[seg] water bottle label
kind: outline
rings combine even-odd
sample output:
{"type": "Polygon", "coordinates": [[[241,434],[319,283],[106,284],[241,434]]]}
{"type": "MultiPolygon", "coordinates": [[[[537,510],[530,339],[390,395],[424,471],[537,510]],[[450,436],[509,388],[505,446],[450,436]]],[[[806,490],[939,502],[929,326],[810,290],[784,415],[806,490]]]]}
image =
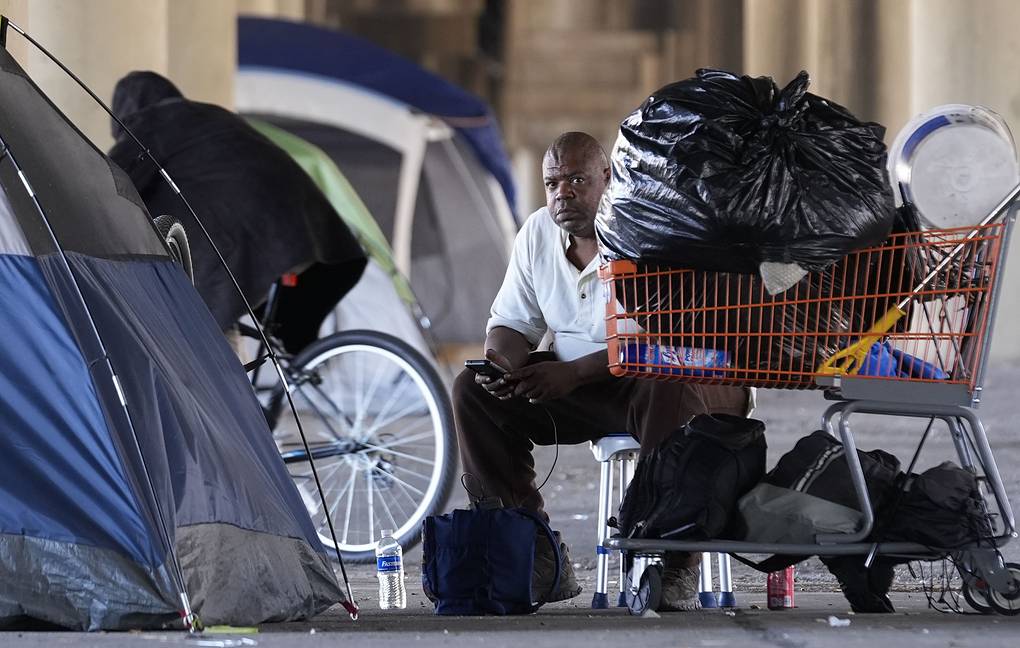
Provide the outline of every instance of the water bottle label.
{"type": "Polygon", "coordinates": [[[377,558],[377,572],[398,572],[401,568],[401,556],[381,556],[377,558]]]}
{"type": "Polygon", "coordinates": [[[718,376],[726,374],[714,368],[730,367],[730,357],[727,351],[708,348],[673,347],[662,345],[630,342],[620,348],[621,362],[625,364],[632,363],[641,365],[645,371],[665,374],[689,376],[718,376]]]}

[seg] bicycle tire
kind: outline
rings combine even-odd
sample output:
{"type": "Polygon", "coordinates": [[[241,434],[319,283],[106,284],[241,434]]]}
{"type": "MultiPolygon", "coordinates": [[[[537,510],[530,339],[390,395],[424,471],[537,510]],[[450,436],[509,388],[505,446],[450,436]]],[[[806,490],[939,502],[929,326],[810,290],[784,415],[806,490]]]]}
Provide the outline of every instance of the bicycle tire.
{"type": "MultiPolygon", "coordinates": [[[[406,522],[393,529],[395,539],[407,551],[421,540],[420,526],[425,517],[440,512],[445,506],[453,489],[457,467],[457,445],[451,403],[446,389],[439,375],[429,360],[407,343],[393,336],[372,330],[352,330],[332,334],[311,344],[294,358],[288,371],[298,384],[292,385],[296,406],[302,407],[301,401],[312,402],[321,396],[321,386],[306,387],[300,384],[303,376],[309,376],[327,361],[357,352],[375,354],[390,361],[409,376],[418,390],[431,396],[434,408],[428,405],[435,448],[434,455],[436,463],[422,498],[406,522]]],[[[289,467],[322,541],[330,549],[332,544],[321,510],[322,506],[309,474],[307,459],[302,448],[292,452],[289,467]]],[[[379,538],[375,533],[388,525],[370,523],[373,536],[370,540],[362,536],[360,542],[345,542],[346,528],[338,497],[337,506],[329,505],[343,560],[356,563],[375,560],[374,543],[379,538]]],[[[334,468],[322,459],[316,459],[316,467],[327,498],[338,490],[336,479],[339,467],[334,468]]],[[[379,451],[363,450],[360,454],[369,456],[366,483],[375,482],[382,461],[372,465],[372,451],[376,458],[388,456],[381,447],[379,451]]],[[[306,430],[314,456],[324,446],[316,444],[314,422],[303,416],[302,423],[306,430]]],[[[341,415],[348,412],[330,396],[326,402],[341,415]]],[[[400,478],[391,469],[389,477],[400,483],[405,495],[409,492],[400,478]]],[[[284,413],[275,429],[280,430],[282,423],[292,418],[284,413]]],[[[321,412],[317,411],[315,417],[322,419],[323,425],[330,426],[321,412]]],[[[353,475],[347,480],[358,479],[352,466],[345,474],[353,475]]],[[[346,514],[349,523],[352,504],[348,498],[346,514]]],[[[351,499],[356,488],[348,484],[351,499]]],[[[334,439],[338,438],[335,430],[329,429],[334,439]]],[[[385,500],[381,500],[394,520],[385,500]]],[[[368,491],[370,500],[373,492],[369,485],[368,491]]],[[[355,422],[361,420],[355,412],[355,422]]]]}
{"type": "Polygon", "coordinates": [[[163,240],[172,259],[180,265],[191,283],[195,285],[192,256],[185,228],[175,217],[163,213],[152,220],[163,240]]]}

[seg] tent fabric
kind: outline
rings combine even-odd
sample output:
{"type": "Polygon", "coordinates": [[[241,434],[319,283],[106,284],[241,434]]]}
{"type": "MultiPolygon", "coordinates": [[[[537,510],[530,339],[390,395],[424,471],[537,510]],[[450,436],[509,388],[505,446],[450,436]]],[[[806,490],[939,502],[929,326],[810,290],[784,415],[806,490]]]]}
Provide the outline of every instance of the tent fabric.
{"type": "Polygon", "coordinates": [[[138,514],[139,504],[129,486],[85,364],[49,291],[37,261],[32,257],[0,255],[0,305],[18,304],[18,308],[0,308],[0,326],[5,339],[18,342],[5,344],[0,359],[0,417],[5,432],[0,435],[0,457],[23,457],[0,471],[0,491],[4,505],[0,509],[0,533],[18,532],[66,543],[75,541],[108,549],[118,549],[140,563],[155,565],[163,561],[166,550],[154,542],[147,522],[138,514]],[[70,517],[64,512],[81,508],[90,514],[70,517]],[[31,454],[24,454],[23,448],[32,448],[31,454]]]}
{"type": "Polygon", "coordinates": [[[4,49],[0,51],[0,241],[0,299],[19,308],[5,308],[0,322],[0,482],[0,627],[30,619],[78,629],[154,628],[180,623],[181,594],[191,594],[194,611],[207,623],[246,623],[308,617],[343,599],[325,553],[277,450],[256,398],[213,317],[178,266],[171,261],[131,183],[48,102],[4,49]],[[243,545],[246,551],[224,552],[223,547],[243,545]]]}
{"type": "MultiPolygon", "coordinates": [[[[316,264],[317,290],[300,292],[301,299],[285,311],[290,316],[278,333],[288,350],[295,352],[316,338],[319,323],[359,277],[367,260],[360,246],[321,193],[291,158],[234,114],[220,107],[170,96],[148,104],[142,103],[152,85],[164,93],[151,92],[153,98],[163,97],[167,90],[155,73],[132,73],[118,83],[113,104],[132,111],[118,115],[164,166],[194,208],[252,305],[261,304],[274,282],[285,272],[303,272],[316,264]]],[[[228,328],[247,311],[210,243],[151,161],[141,156],[136,143],[124,134],[110,151],[110,157],[127,172],[151,214],[170,214],[178,218],[189,232],[197,288],[222,329],[228,328]]]]}
{"type": "MultiPolygon", "coordinates": [[[[410,283],[415,295],[430,318],[433,334],[442,342],[474,341],[484,336],[485,324],[492,301],[501,284],[509,254],[505,237],[495,222],[480,216],[480,212],[491,206],[489,193],[480,184],[485,173],[473,156],[462,156],[458,143],[449,141],[428,143],[414,213],[410,283]]],[[[401,156],[383,144],[336,127],[283,116],[256,113],[259,119],[315,145],[331,159],[358,192],[384,232],[392,232],[396,188],[401,166],[401,156]]]]}
{"type": "Polygon", "coordinates": [[[179,603],[172,594],[174,586],[165,564],[153,569],[136,562],[119,551],[72,542],[65,542],[15,533],[0,533],[0,629],[13,626],[37,627],[40,622],[57,626],[85,630],[150,628],[170,625],[179,620],[179,603]]]}
{"type": "Polygon", "coordinates": [[[346,295],[320,327],[320,336],[351,329],[371,329],[391,334],[409,343],[426,357],[433,355],[415,316],[417,303],[409,283],[396,267],[389,244],[373,217],[351,184],[327,154],[309,142],[263,120],[248,118],[248,123],[275,144],[284,150],[306,171],[350,228],[371,258],[357,285],[346,295]]]}
{"type": "Polygon", "coordinates": [[[322,556],[303,540],[266,533],[259,533],[224,523],[207,523],[180,527],[177,531],[176,543],[185,571],[187,589],[195,608],[201,610],[202,619],[208,625],[225,624],[246,626],[272,622],[282,622],[311,617],[332,605],[336,600],[336,580],[332,570],[324,562],[322,556]],[[259,582],[257,593],[246,587],[225,587],[224,584],[259,582]],[[210,562],[206,558],[215,551],[219,559],[210,562]],[[279,601],[288,601],[288,606],[281,606],[279,601]]]}
{"type": "Polygon", "coordinates": [[[406,280],[398,273],[389,244],[385,235],[354,188],[329,156],[309,142],[265,121],[249,117],[247,121],[256,130],[290,155],[299,166],[306,172],[354,234],[365,251],[378,266],[393,277],[395,287],[402,299],[409,303],[414,302],[414,297],[406,280]]]}
{"type": "MultiPolygon", "coordinates": [[[[137,217],[141,202],[129,179],[74,128],[69,126],[64,118],[37,89],[7,52],[3,51],[0,60],[1,85],[0,136],[22,169],[43,209],[48,213],[75,215],[52,221],[53,233],[65,249],[102,257],[114,257],[127,254],[166,256],[166,252],[149,223],[137,217]]],[[[55,251],[49,232],[34,216],[34,208],[24,191],[20,197],[10,196],[9,201],[19,200],[13,212],[33,252],[38,255],[55,251]]],[[[18,185],[22,183],[9,164],[3,182],[18,185]]]]}
{"type": "Polygon", "coordinates": [[[366,88],[444,120],[468,141],[486,169],[497,179],[510,205],[515,205],[515,193],[509,161],[503,146],[498,125],[487,104],[477,97],[385,49],[353,36],[336,31],[300,23],[242,16],[238,22],[238,66],[277,68],[326,77],[366,88]]]}

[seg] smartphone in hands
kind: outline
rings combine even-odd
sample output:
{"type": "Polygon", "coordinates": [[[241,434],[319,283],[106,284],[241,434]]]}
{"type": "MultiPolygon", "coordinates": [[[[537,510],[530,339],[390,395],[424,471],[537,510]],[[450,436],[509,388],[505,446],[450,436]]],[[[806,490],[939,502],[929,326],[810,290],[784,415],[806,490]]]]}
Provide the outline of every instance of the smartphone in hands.
{"type": "Polygon", "coordinates": [[[488,377],[493,380],[497,380],[502,378],[509,372],[490,360],[486,359],[479,359],[477,360],[469,360],[465,361],[465,367],[477,373],[488,377]]]}

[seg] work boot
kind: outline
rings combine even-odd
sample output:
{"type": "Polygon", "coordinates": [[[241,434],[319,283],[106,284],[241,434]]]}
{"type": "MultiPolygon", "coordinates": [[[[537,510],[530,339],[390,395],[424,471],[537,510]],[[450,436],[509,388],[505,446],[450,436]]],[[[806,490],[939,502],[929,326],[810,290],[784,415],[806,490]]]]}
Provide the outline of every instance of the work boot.
{"type": "Polygon", "coordinates": [[[701,608],[699,596],[700,567],[696,565],[689,567],[664,567],[662,575],[662,595],[659,610],[684,611],[697,610],[701,608]]]}
{"type": "Polygon", "coordinates": [[[540,603],[550,603],[569,599],[580,594],[582,590],[576,579],[567,547],[561,540],[560,532],[554,532],[555,539],[559,546],[562,563],[557,567],[554,553],[546,535],[542,532],[537,533],[533,571],[532,576],[532,593],[540,603]],[[553,583],[555,571],[558,567],[560,575],[559,583],[556,591],[550,594],[549,590],[553,583]]]}

